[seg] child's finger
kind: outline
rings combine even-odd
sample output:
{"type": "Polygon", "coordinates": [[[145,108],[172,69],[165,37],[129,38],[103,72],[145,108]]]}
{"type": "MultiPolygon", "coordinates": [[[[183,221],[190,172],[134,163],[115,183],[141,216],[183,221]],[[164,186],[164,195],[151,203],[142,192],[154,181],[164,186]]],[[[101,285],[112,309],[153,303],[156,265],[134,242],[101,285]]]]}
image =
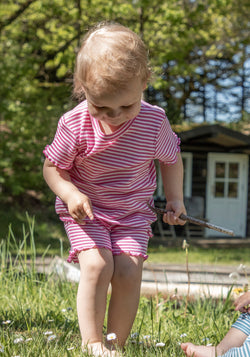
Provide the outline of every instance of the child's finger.
{"type": "Polygon", "coordinates": [[[87,202],[84,202],[83,207],[86,214],[92,221],[94,218],[92,207],[91,203],[87,202]]]}

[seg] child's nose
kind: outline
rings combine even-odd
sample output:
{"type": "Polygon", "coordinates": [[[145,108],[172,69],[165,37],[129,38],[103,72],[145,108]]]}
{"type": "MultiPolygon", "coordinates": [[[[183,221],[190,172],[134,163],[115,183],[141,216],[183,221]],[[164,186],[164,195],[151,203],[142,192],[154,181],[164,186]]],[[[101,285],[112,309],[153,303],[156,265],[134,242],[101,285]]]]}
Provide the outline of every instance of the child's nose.
{"type": "Polygon", "coordinates": [[[108,117],[113,118],[118,117],[120,114],[120,109],[115,109],[117,110],[109,110],[107,113],[108,117]]]}

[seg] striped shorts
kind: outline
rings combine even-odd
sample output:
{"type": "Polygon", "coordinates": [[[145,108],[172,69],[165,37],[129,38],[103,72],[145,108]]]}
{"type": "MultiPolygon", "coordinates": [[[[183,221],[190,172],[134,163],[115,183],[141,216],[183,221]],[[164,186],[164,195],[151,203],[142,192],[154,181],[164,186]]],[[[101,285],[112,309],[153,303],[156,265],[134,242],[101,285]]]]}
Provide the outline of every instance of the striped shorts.
{"type": "Polygon", "coordinates": [[[236,347],[232,348],[220,357],[249,357],[250,355],[250,314],[248,313],[242,313],[236,321],[232,326],[233,327],[238,329],[244,333],[245,333],[247,337],[244,343],[241,347],[236,347]]]}
{"type": "Polygon", "coordinates": [[[98,249],[103,248],[109,249],[113,255],[119,255],[123,253],[133,256],[141,256],[145,260],[148,258],[147,253],[148,241],[152,234],[151,227],[139,228],[134,228],[116,225],[111,225],[99,219],[94,219],[93,221],[87,220],[85,221],[85,225],[70,221],[64,221],[64,227],[71,245],[71,247],[67,261],[77,263],[79,262],[78,255],[81,251],[96,248],[98,249]]]}

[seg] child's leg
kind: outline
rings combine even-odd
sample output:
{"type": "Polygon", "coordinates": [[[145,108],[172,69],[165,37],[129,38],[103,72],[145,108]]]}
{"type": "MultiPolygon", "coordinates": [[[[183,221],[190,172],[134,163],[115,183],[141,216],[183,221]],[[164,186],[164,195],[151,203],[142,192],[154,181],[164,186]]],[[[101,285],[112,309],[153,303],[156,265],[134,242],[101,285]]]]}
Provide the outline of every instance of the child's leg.
{"type": "Polygon", "coordinates": [[[108,333],[114,332],[117,336],[117,341],[119,346],[124,346],[125,343],[133,324],[137,312],[140,296],[140,289],[142,274],[143,258],[130,256],[125,254],[114,256],[114,272],[111,283],[112,285],[112,293],[109,307],[108,318],[108,333]]]}
{"type": "Polygon", "coordinates": [[[215,357],[220,356],[224,354],[230,349],[234,347],[238,347],[242,346],[242,345],[246,339],[247,335],[238,329],[232,327],[217,347],[211,346],[198,346],[188,342],[189,343],[182,343],[181,346],[187,357],[215,357]]]}
{"type": "Polygon", "coordinates": [[[78,286],[77,305],[78,317],[83,346],[84,345],[98,342],[102,343],[103,337],[103,324],[105,315],[106,305],[107,290],[113,274],[113,259],[112,252],[107,249],[89,249],[91,250],[82,251],[78,257],[80,265],[81,273],[79,287],[78,286]]]}

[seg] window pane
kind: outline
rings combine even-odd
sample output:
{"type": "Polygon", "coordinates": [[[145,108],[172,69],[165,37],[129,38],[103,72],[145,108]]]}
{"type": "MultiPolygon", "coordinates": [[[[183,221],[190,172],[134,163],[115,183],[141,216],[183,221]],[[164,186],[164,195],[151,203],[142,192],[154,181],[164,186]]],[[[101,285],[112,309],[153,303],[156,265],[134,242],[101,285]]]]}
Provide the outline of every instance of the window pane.
{"type": "Polygon", "coordinates": [[[216,178],[224,178],[225,176],[225,163],[221,163],[217,162],[216,165],[216,175],[215,173],[216,178]]]}
{"type": "Polygon", "coordinates": [[[237,163],[229,163],[229,178],[238,178],[238,174],[239,164],[237,163]]]}
{"type": "Polygon", "coordinates": [[[228,193],[228,197],[235,198],[239,197],[238,196],[238,183],[236,182],[232,182],[230,183],[229,184],[228,193]]]}
{"type": "Polygon", "coordinates": [[[224,197],[224,182],[216,182],[215,185],[215,197],[224,197]]]}

